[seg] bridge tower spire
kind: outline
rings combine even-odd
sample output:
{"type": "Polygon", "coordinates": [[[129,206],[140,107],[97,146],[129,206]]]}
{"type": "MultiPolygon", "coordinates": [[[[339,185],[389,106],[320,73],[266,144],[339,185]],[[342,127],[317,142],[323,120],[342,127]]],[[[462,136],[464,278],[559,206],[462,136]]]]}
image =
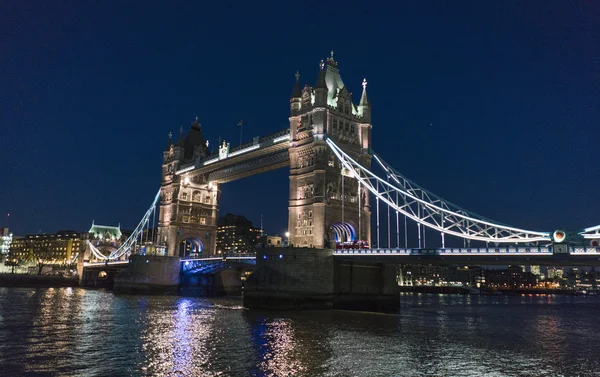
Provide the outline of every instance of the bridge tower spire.
{"type": "Polygon", "coordinates": [[[370,240],[370,209],[367,192],[359,189],[357,181],[347,172],[343,175],[342,167],[325,141],[327,137],[331,138],[355,158],[366,166],[370,166],[371,158],[367,149],[362,148],[362,125],[365,121],[352,101],[351,94],[345,86],[339,73],[339,66],[332,53],[326,62],[321,61],[318,78],[314,88],[306,86],[302,91],[300,101],[291,100],[290,129],[290,191],[288,229],[291,243],[299,247],[334,248],[336,239],[341,242],[362,239],[370,240]]]}

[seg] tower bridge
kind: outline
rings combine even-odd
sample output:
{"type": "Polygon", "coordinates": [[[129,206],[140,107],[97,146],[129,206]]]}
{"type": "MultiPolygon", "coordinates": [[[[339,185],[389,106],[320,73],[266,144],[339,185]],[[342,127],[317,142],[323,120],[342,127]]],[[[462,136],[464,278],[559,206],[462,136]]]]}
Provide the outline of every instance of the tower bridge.
{"type": "MultiPolygon", "coordinates": [[[[260,250],[256,259],[250,256],[243,263],[255,264],[258,270],[249,286],[269,291],[255,279],[273,280],[266,270],[285,276],[291,272],[278,263],[303,269],[309,261],[330,261],[331,269],[320,272],[340,282],[340,275],[327,275],[332,271],[346,271],[353,280],[355,265],[392,265],[398,263],[451,263],[508,264],[531,260],[552,263],[600,265],[600,225],[572,232],[562,230],[534,231],[499,223],[464,209],[423,188],[402,175],[373,150],[372,142],[371,104],[367,95],[367,81],[363,80],[360,101],[356,105],[341,77],[338,64],[333,55],[320,63],[316,85],[302,85],[298,74],[291,94],[288,127],[233,148],[226,140],[211,154],[200,123],[196,118],[185,135],[182,129],[176,142],[170,135],[163,156],[161,184],[157,195],[130,238],[108,256],[92,251],[97,260],[109,264],[125,260],[131,255],[155,254],[167,258],[177,258],[180,273],[193,274],[215,273],[229,265],[233,258],[216,255],[216,236],[221,185],[249,176],[289,166],[288,230],[292,247],[282,251],[260,250]],[[427,248],[427,230],[440,236],[441,248],[427,248]],[[448,237],[465,242],[462,248],[446,248],[448,237]],[[417,239],[409,244],[407,227],[416,225],[417,239]],[[192,261],[186,253],[185,242],[200,257],[192,261]],[[156,224],[156,233],[147,231],[156,224]]],[[[131,259],[147,265],[151,260],[141,257],[131,259]]],[[[388,277],[389,269],[380,266],[381,273],[388,277]]]]}

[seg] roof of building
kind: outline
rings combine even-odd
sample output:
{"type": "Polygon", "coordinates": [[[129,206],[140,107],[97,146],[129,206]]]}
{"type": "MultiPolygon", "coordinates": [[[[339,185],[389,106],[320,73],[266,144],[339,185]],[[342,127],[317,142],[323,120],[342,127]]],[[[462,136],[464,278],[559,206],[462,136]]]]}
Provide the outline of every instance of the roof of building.
{"type": "Polygon", "coordinates": [[[338,70],[338,64],[334,61],[333,56],[333,50],[331,56],[331,57],[327,59],[325,78],[325,80],[328,90],[328,104],[332,105],[336,104],[334,99],[336,96],[338,91],[345,87],[338,70]]]}
{"type": "Polygon", "coordinates": [[[107,233],[111,235],[110,236],[119,239],[122,235],[122,233],[119,224],[117,227],[111,226],[99,225],[92,222],[92,225],[88,232],[94,234],[94,236],[100,236],[104,237],[107,233]]]}
{"type": "Polygon", "coordinates": [[[183,142],[184,148],[184,159],[187,160],[192,159],[197,148],[199,148],[199,155],[203,156],[206,155],[207,149],[206,142],[201,129],[201,126],[197,118],[192,123],[190,129],[183,142]]]}

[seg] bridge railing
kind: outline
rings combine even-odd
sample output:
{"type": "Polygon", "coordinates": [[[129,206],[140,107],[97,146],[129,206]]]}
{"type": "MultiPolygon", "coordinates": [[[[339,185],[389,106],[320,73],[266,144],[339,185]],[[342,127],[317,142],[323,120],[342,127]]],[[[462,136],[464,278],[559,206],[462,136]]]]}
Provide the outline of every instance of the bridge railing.
{"type": "MultiPolygon", "coordinates": [[[[270,142],[276,144],[282,141],[289,140],[290,131],[288,127],[279,131],[265,136],[258,139],[258,141],[254,140],[229,149],[229,157],[233,157],[237,155],[242,154],[246,151],[250,151],[262,147],[268,146],[270,142]]],[[[211,164],[219,160],[219,153],[218,151],[200,159],[189,162],[181,165],[177,172],[178,174],[192,169],[197,166],[202,166],[211,164]]]]}
{"type": "MultiPolygon", "coordinates": [[[[470,255],[525,255],[553,255],[553,248],[550,246],[538,246],[536,247],[507,247],[485,248],[454,248],[432,249],[391,248],[367,249],[344,249],[334,250],[334,255],[343,256],[343,255],[386,256],[416,256],[435,255],[439,256],[470,255]]],[[[591,255],[600,254],[600,247],[572,247],[568,253],[572,255],[591,255]]]]}
{"type": "Polygon", "coordinates": [[[199,261],[213,261],[217,260],[236,259],[255,259],[257,254],[251,253],[231,253],[229,254],[221,254],[208,256],[190,257],[182,257],[180,262],[199,261]]]}

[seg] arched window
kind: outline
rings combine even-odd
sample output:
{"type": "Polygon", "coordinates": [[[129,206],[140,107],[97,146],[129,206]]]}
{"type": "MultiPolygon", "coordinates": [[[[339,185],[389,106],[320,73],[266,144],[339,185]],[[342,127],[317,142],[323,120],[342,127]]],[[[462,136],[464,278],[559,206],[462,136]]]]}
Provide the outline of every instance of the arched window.
{"type": "Polygon", "coordinates": [[[192,200],[196,202],[200,202],[201,200],[201,193],[198,191],[194,191],[192,195],[192,200]]]}

